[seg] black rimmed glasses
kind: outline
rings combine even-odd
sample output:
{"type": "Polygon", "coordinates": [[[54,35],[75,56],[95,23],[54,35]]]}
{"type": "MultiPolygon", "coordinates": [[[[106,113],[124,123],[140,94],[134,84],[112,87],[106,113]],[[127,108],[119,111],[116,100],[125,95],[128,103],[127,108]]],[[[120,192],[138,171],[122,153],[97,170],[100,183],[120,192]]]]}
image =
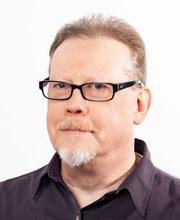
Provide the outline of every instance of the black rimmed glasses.
{"type": "Polygon", "coordinates": [[[113,99],[115,93],[118,91],[131,87],[135,85],[141,86],[142,85],[141,81],[137,80],[120,83],[115,84],[115,83],[94,82],[85,83],[80,85],[72,84],[67,82],[61,81],[59,81],[49,80],[49,77],[42,81],[39,81],[39,88],[42,92],[44,97],[51,100],[66,100],[70,99],[73,93],[74,89],[79,89],[83,98],[90,101],[103,102],[108,101],[113,99]]]}

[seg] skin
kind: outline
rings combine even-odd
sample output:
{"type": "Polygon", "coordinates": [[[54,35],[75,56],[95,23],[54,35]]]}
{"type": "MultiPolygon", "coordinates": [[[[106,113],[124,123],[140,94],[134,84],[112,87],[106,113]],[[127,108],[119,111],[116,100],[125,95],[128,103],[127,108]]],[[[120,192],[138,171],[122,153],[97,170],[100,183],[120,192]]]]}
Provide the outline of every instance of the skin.
{"type": "MultiPolygon", "coordinates": [[[[83,99],[79,90],[74,90],[73,95],[70,100],[62,101],[56,101],[48,100],[47,124],[49,136],[53,146],[56,151],[63,146],[70,148],[76,147],[81,150],[88,149],[96,153],[95,159],[78,167],[71,167],[62,161],[62,175],[66,183],[76,198],[80,206],[83,207],[91,203],[99,198],[107,192],[117,188],[127,176],[126,174],[132,167],[135,161],[134,142],[134,131],[135,125],[140,124],[144,119],[150,106],[151,96],[149,89],[145,87],[140,88],[130,88],[117,92],[113,100],[106,102],[91,102],[83,99]],[[76,126],[65,131],[60,130],[58,126],[66,120],[73,122],[83,124],[82,129],[86,126],[93,131],[79,131],[76,126]]],[[[59,80],[77,84],[89,82],[108,82],[117,83],[129,81],[127,72],[133,72],[133,66],[131,52],[127,46],[120,42],[107,37],[99,37],[91,39],[83,38],[82,39],[76,38],[65,40],[56,50],[52,58],[50,70],[50,78],[53,80],[59,80]]]]}

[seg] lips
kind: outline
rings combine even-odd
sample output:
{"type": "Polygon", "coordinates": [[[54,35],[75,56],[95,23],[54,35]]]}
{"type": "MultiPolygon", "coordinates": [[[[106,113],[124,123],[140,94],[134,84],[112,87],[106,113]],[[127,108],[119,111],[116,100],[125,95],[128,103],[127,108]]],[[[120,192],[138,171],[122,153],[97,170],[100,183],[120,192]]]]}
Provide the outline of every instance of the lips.
{"type": "Polygon", "coordinates": [[[92,124],[92,123],[88,121],[84,122],[86,121],[74,120],[76,119],[72,120],[68,120],[68,119],[64,121],[59,124],[59,126],[58,126],[60,131],[68,132],[71,133],[69,132],[80,133],[94,133],[96,130],[92,124]]]}
{"type": "Polygon", "coordinates": [[[88,130],[84,130],[77,128],[68,128],[64,129],[60,129],[61,131],[70,132],[91,132],[91,133],[94,131],[88,130]]]}

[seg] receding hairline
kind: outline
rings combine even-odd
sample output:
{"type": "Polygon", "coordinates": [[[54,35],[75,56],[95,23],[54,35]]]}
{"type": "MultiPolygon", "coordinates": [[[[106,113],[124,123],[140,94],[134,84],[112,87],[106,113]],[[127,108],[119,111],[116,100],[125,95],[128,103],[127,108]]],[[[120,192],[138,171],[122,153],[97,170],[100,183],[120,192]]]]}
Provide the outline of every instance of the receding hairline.
{"type": "Polygon", "coordinates": [[[139,34],[135,29],[134,27],[129,24],[124,20],[113,16],[107,17],[102,16],[104,15],[98,14],[97,15],[87,16],[85,16],[71,23],[68,23],[61,27],[59,31],[57,33],[55,39],[57,41],[55,45],[52,44],[49,51],[49,55],[52,56],[55,48],[63,42],[64,40],[76,37],[78,38],[85,37],[90,38],[88,39],[99,37],[101,36],[108,37],[115,39],[122,42],[128,46],[129,48],[130,46],[130,41],[132,41],[134,36],[131,35],[136,35],[136,37],[140,43],[144,46],[142,39],[139,34]],[[127,38],[123,36],[123,31],[127,36],[127,32],[129,34],[129,38],[127,40],[127,38]],[[126,42],[129,41],[129,44],[126,42]]]}
{"type": "Polygon", "coordinates": [[[137,31],[130,25],[125,21],[116,17],[110,16],[112,17],[106,17],[99,15],[95,15],[83,17],[78,20],[71,23],[65,24],[57,33],[53,43],[52,44],[49,51],[50,59],[52,59],[52,57],[57,48],[65,41],[69,39],[78,38],[82,39],[85,38],[91,39],[99,37],[107,37],[118,41],[126,45],[130,50],[132,54],[132,62],[134,63],[135,75],[138,76],[141,81],[145,84],[146,80],[146,67],[145,46],[143,41],[141,37],[137,31]]]}
{"type": "MultiPolygon", "coordinates": [[[[101,35],[93,36],[91,37],[82,35],[80,36],[75,36],[64,40],[56,49],[53,54],[51,58],[51,60],[49,68],[49,75],[50,73],[50,69],[52,62],[53,59],[55,55],[60,48],[61,51],[61,46],[62,48],[63,44],[70,43],[71,45],[71,41],[77,40],[84,41],[89,40],[93,42],[95,40],[99,40],[99,42],[102,42],[102,46],[104,44],[103,40],[112,40],[121,45],[122,49],[125,48],[126,51],[127,49],[127,53],[129,58],[128,60],[130,65],[122,67],[123,72],[125,73],[128,78],[132,78],[132,80],[135,80],[133,76],[134,66],[133,61],[133,57],[131,49],[124,43],[120,41],[115,38],[109,37],[110,36],[101,35]]],[[[117,48],[117,45],[114,46],[117,48]]],[[[62,54],[63,54],[62,50],[61,53],[62,54]]],[[[78,45],[78,44],[79,43],[75,44],[78,45]]],[[[120,51],[120,49],[117,50],[120,51]]]]}

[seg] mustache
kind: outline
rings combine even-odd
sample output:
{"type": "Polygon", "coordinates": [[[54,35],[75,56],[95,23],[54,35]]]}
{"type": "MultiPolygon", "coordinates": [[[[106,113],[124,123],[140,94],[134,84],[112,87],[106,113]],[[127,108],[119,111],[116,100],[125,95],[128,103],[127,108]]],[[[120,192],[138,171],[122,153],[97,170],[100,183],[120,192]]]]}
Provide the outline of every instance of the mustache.
{"type": "Polygon", "coordinates": [[[88,131],[93,133],[97,131],[97,130],[93,125],[91,122],[87,121],[82,121],[81,119],[81,121],[78,119],[68,119],[66,120],[65,120],[61,122],[60,122],[59,126],[59,130],[73,129],[83,131],[88,131]]]}

